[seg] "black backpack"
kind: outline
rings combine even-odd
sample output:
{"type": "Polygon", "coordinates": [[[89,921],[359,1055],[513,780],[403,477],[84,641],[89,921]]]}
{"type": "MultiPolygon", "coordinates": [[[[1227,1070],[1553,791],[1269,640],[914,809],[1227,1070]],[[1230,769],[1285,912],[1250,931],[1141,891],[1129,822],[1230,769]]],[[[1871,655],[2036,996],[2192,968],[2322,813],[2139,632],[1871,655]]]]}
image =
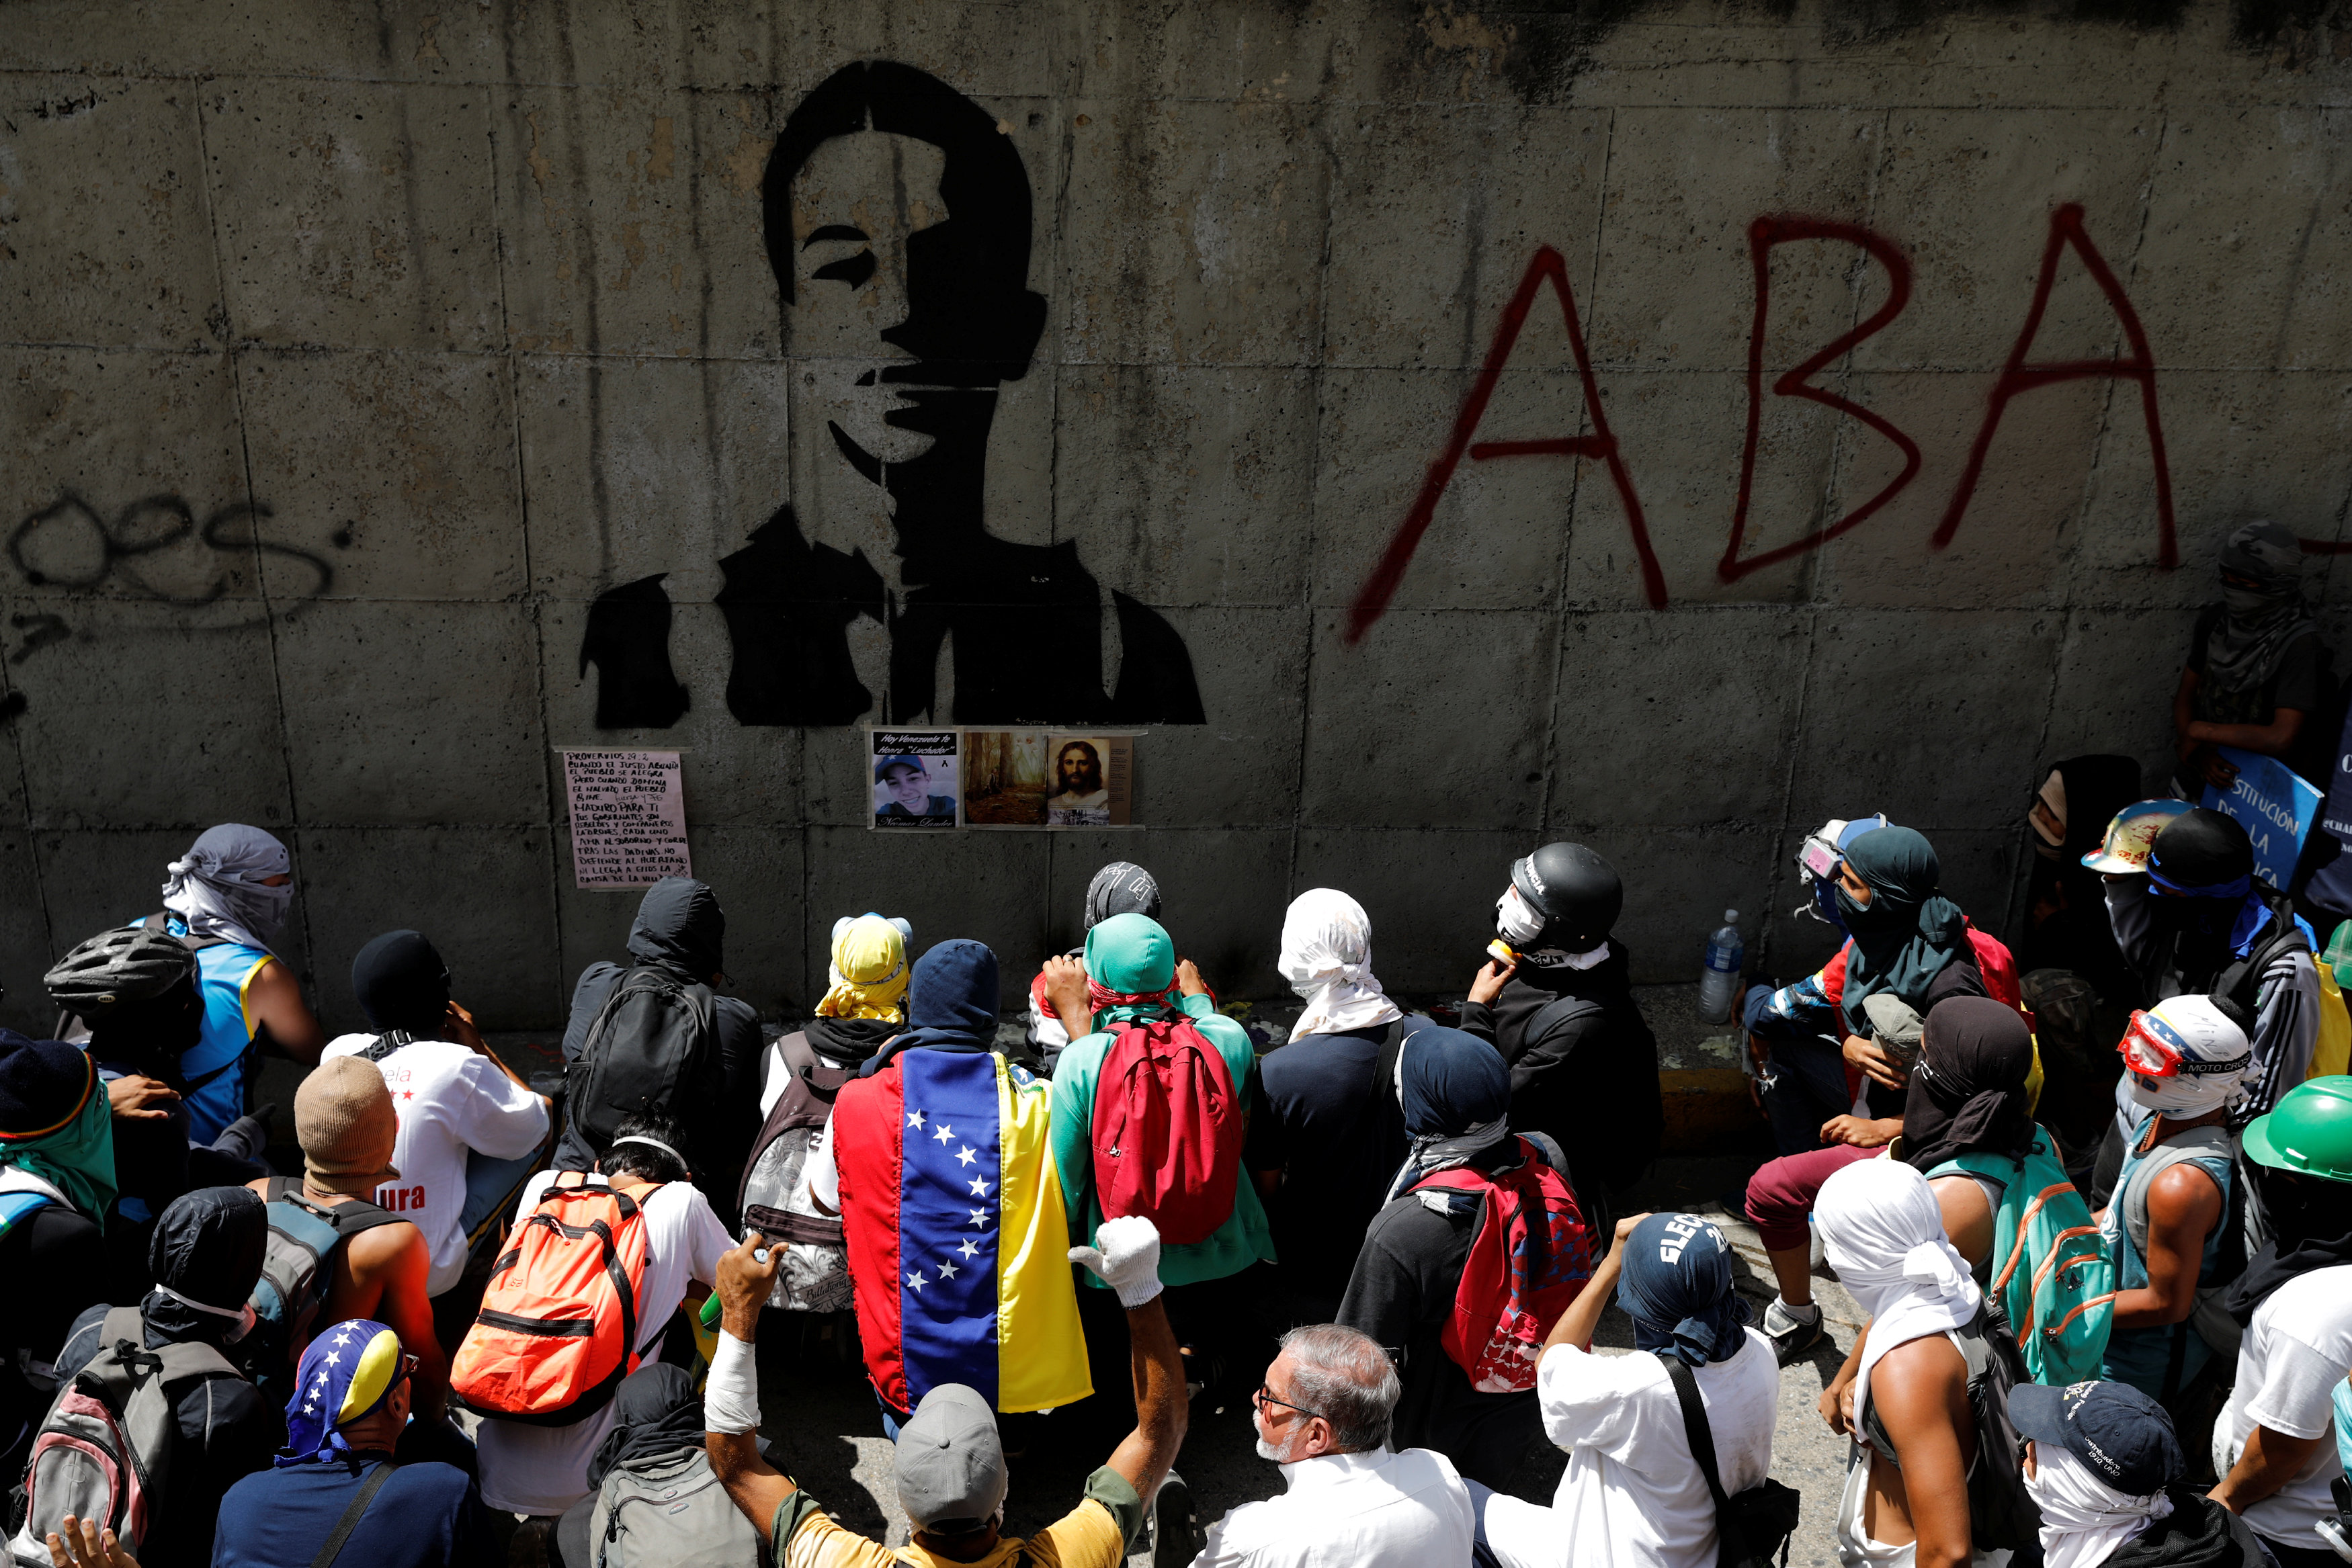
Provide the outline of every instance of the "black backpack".
{"type": "Polygon", "coordinates": [[[567,1070],[566,1110],[572,1129],[598,1158],[607,1152],[623,1122],[646,1114],[670,1118],[690,1127],[709,1120],[721,1094],[715,1002],[711,989],[660,968],[636,967],[623,972],[590,1026],[578,1059],[567,1070]]]}
{"type": "Polygon", "coordinates": [[[1979,1553],[2000,1549],[2019,1550],[2037,1542],[2042,1517],[2025,1486],[2021,1468],[2024,1440],[2008,1415],[2011,1390],[2032,1382],[1997,1295],[1988,1291],[1979,1316],[1959,1336],[1968,1371],[1967,1395],[1977,1429],[1977,1458],[1967,1477],[1972,1548],[1979,1553]]]}
{"type": "Polygon", "coordinates": [[[1711,1428],[1690,1367],[1677,1358],[1660,1355],[1671,1378],[1682,1414],[1686,1438],[1714,1500],[1718,1533],[1718,1568],[1771,1568],[1777,1552],[1779,1568],[1786,1568],[1790,1540],[1799,1521],[1801,1498],[1797,1490],[1769,1478],[1735,1496],[1727,1496],[1720,1481],[1711,1428]]]}

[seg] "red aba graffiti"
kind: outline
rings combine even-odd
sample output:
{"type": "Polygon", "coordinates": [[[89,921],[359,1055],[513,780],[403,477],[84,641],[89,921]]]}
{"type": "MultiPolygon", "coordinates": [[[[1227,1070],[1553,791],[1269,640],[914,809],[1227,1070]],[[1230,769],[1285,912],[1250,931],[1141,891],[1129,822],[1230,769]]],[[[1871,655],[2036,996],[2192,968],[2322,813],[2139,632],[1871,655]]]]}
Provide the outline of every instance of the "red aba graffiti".
{"type": "Polygon", "coordinates": [[[1650,542],[1641,505],[1606,418],[1586,348],[1563,257],[1548,245],[1538,249],[1503,313],[1478,378],[1459,412],[1446,450],[1431,466],[1415,502],[1351,605],[1346,640],[1353,643],[1384,612],[1432,519],[1438,502],[1465,452],[1474,462],[1513,457],[1565,455],[1600,458],[1604,462],[1622,504],[1651,605],[1661,609],[1668,602],[1663,574],[1650,542]],[[1473,443],[1473,438],[1541,285],[1549,280],[1559,300],[1593,430],[1592,435],[1527,441],[1473,443]]]}
{"type": "MultiPolygon", "coordinates": [[[[1716,574],[1725,582],[1820,547],[1867,521],[1914,480],[1923,465],[1917,444],[1885,416],[1812,383],[1811,379],[1895,320],[1911,298],[1911,265],[1894,241],[1855,224],[1785,214],[1766,214],[1749,225],[1756,301],[1749,345],[1747,423],[1731,530],[1716,574]],[[1748,533],[1763,402],[1763,353],[1769,299],[1769,256],[1776,246],[1800,240],[1837,240],[1861,247],[1888,272],[1888,298],[1872,315],[1772,382],[1772,395],[1803,398],[1858,420],[1893,444],[1905,455],[1902,470],[1874,496],[1832,524],[1789,543],[1748,557],[1740,553],[1748,533]]],[[[1354,643],[1386,611],[1461,459],[1563,455],[1603,460],[1623,507],[1650,605],[1664,609],[1669,600],[1638,497],[1600,398],[1562,257],[1549,245],[1538,250],[1504,311],[1481,371],[1457,414],[1447,445],[1430,466],[1418,495],[1352,603],[1345,640],[1354,643]],[[1511,442],[1473,442],[1540,285],[1548,280],[1558,294],[1592,424],[1592,435],[1511,442]]],[[[2156,362],[2141,321],[2116,275],[2087,234],[2080,204],[2066,204],[2054,210],[2030,306],[1930,547],[1948,547],[1968,509],[2003,416],[2013,398],[2044,387],[2085,378],[2130,381],[2140,388],[2158,499],[2158,565],[2168,570],[2179,563],[2173,503],[2156,391],[2156,362]],[[2128,358],[2036,362],[2028,359],[2044,318],[2063,251],[2072,247],[2115,313],[2131,351],[2128,358]]],[[[2352,544],[2305,540],[2307,553],[2352,552],[2352,544]]]]}
{"type": "Polygon", "coordinates": [[[2158,566],[2168,570],[2178,564],[2173,504],[2156,392],[2156,363],[2140,320],[2117,278],[2085,232],[2080,204],[2066,204],[2053,213],[2030,310],[2000,377],[1990,395],[1986,416],[1971,448],[1966,466],[1930,545],[1937,550],[1948,546],[1958,530],[1983,467],[1986,455],[2010,400],[2022,392],[2078,379],[2131,380],[2139,383],[2153,467],[2158,511],[2158,566]],[[2054,284],[2062,247],[2072,245],[2122,324],[2133,356],[2129,361],[2091,360],[2034,363],[2027,361],[2054,284]]]}
{"type": "Polygon", "coordinates": [[[1843,396],[1809,384],[1810,379],[1889,324],[1909,302],[1911,276],[1909,262],[1893,242],[1856,225],[1786,215],[1768,215],[1756,219],[1749,229],[1756,298],[1748,365],[1748,393],[1745,440],[1731,533],[1717,572],[1727,583],[1752,571],[1815,549],[1865,521],[1912,481],[1923,461],[1917,444],[1888,419],[1843,396]],[[1773,395],[1802,397],[1867,423],[1903,452],[1906,461],[1901,472],[1872,498],[1827,528],[1817,529],[1795,541],[1743,559],[1738,554],[1747,528],[1760,429],[1763,361],[1769,294],[1770,249],[1783,243],[1813,239],[1843,241],[1860,246],[1888,271],[1889,297],[1877,311],[1772,382],[1773,395]]]}

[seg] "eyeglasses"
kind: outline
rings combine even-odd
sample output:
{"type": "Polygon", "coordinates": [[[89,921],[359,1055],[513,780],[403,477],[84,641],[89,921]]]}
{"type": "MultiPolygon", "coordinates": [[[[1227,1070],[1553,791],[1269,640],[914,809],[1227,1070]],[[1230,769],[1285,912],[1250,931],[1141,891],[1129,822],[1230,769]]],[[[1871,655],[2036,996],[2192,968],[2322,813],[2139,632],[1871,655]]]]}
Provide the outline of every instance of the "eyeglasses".
{"type": "Polygon", "coordinates": [[[2187,1041],[2163,1019],[2146,1010],[2134,1010],[2129,1028],[2117,1048],[2130,1071],[2150,1078],[2168,1078],[2185,1074],[2197,1077],[2242,1070],[2250,1052],[2225,1061],[2210,1061],[2190,1059],[2187,1041]]]}
{"type": "Polygon", "coordinates": [[[417,1354],[404,1353],[402,1357],[399,1374],[386,1392],[415,1376],[421,1365],[421,1359],[417,1354]]]}
{"type": "Polygon", "coordinates": [[[1252,1396],[1260,1406],[1274,1406],[1294,1411],[1310,1418],[1329,1418],[1325,1413],[1310,1409],[1274,1396],[1266,1385],[1262,1384],[1252,1396]]]}

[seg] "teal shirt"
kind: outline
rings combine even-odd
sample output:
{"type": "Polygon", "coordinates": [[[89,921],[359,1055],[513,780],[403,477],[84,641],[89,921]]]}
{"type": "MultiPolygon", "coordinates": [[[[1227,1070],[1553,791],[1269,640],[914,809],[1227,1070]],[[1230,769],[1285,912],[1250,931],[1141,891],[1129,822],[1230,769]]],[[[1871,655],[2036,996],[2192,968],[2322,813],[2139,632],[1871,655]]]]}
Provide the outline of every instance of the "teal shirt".
{"type": "MultiPolygon", "coordinates": [[[[2203,1337],[2187,1321],[2169,1325],[2112,1329],[2100,1372],[2106,1380],[2126,1383],[2154,1398],[2162,1398],[2174,1340],[2181,1340],[2184,1359],[2179,1375],[2182,1387],[2203,1369],[2214,1352],[2203,1337]]],[[[2133,1241],[2124,1218],[2124,1195],[2147,1158],[2137,1151],[2153,1113],[2141,1114],[2126,1144],[2126,1156],[2118,1173],[2102,1235],[2116,1263],[2117,1291],[2147,1288],[2148,1279],[2145,1259],[2133,1241]]],[[[2223,1219],[2209,1234],[2200,1259],[2198,1287],[2204,1290],[2222,1281],[2216,1278],[2231,1206],[2234,1165],[2227,1158],[2202,1156],[2184,1162],[2204,1172],[2221,1191],[2223,1219]]]]}
{"type": "MultiPolygon", "coordinates": [[[[1113,1036],[1101,1030],[1070,1042],[1054,1066],[1051,1143],[1073,1243],[1091,1242],[1104,1217],[1096,1199],[1091,1166],[1091,1132],[1094,1100],[1100,1070],[1113,1036]]],[[[1237,1172],[1234,1209],[1219,1229],[1202,1242],[1163,1246],[1159,1272],[1164,1285],[1182,1285],[1234,1276],[1259,1260],[1273,1260],[1276,1255],[1267,1218],[1247,1172],[1237,1172]]],[[[1209,997],[1182,997],[1181,1004],[1202,1035],[1223,1058],[1244,1114],[1251,1107],[1255,1077],[1255,1052],[1247,1034],[1238,1024],[1216,1012],[1209,997]]],[[[1079,1270],[1087,1284],[1107,1289],[1090,1270],[1079,1270]]]]}

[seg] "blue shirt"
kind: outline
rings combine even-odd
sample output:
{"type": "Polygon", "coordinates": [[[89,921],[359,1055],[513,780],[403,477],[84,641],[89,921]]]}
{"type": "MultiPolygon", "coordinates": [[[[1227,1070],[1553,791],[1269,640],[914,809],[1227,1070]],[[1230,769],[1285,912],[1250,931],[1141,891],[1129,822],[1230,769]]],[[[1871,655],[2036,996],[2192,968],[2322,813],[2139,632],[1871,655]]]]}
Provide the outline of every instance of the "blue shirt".
{"type": "MultiPolygon", "coordinates": [[[[247,1080],[255,1065],[247,1053],[254,1046],[257,1029],[247,1005],[247,991],[263,967],[276,960],[266,950],[233,942],[223,942],[196,952],[205,1013],[198,1044],[181,1055],[180,1073],[190,1083],[212,1072],[219,1075],[186,1093],[189,1142],[209,1147],[247,1109],[247,1080]]],[[[185,936],[186,921],[174,915],[169,925],[173,935],[185,936]]]]}
{"type": "MultiPolygon", "coordinates": [[[[385,1461],[375,1454],[357,1462],[305,1464],[249,1474],[228,1490],[220,1506],[211,1568],[309,1568],[367,1478],[385,1461]]],[[[336,1560],[335,1568],[490,1568],[496,1559],[479,1492],[461,1469],[435,1462],[403,1466],[378,1490],[336,1560]]]]}

